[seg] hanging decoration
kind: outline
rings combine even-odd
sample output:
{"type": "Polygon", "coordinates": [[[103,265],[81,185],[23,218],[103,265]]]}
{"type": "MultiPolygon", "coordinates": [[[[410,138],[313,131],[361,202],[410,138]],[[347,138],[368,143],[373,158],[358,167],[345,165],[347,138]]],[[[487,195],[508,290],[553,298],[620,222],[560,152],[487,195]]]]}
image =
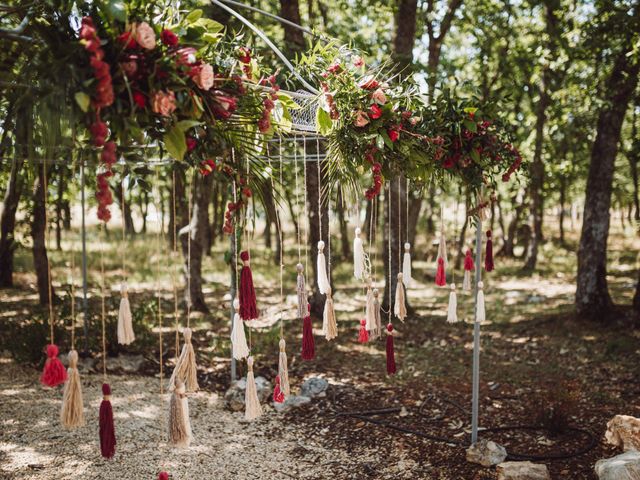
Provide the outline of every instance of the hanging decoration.
{"type": "Polygon", "coordinates": [[[172,393],[170,402],[169,425],[169,434],[171,443],[176,447],[181,448],[185,448],[190,446],[192,439],[192,434],[189,415],[189,408],[185,385],[180,379],[176,379],[175,388],[172,393]]]}
{"type": "Polygon", "coordinates": [[[254,320],[258,318],[258,311],[256,301],[256,296],[253,281],[252,272],[250,266],[250,256],[248,251],[242,251],[240,254],[240,258],[243,263],[243,266],[240,273],[240,287],[239,291],[240,311],[240,317],[246,321],[254,320]]]}
{"type": "Polygon", "coordinates": [[[158,474],[158,480],[169,480],[169,475],[168,473],[163,471],[158,474]]]}
{"type": "Polygon", "coordinates": [[[483,282],[479,281],[477,285],[476,311],[475,322],[481,323],[486,320],[485,309],[485,297],[483,289],[483,282]]]}
{"type": "Polygon", "coordinates": [[[391,207],[391,189],[389,185],[386,191],[386,196],[388,207],[388,277],[388,303],[389,307],[388,312],[388,320],[386,328],[387,337],[386,340],[386,364],[387,374],[391,375],[396,373],[396,367],[394,345],[394,329],[391,321],[392,315],[392,296],[391,287],[392,283],[391,260],[391,207]]]}
{"type": "Polygon", "coordinates": [[[303,333],[301,355],[302,360],[313,360],[315,357],[315,340],[313,334],[313,329],[311,315],[310,310],[310,306],[311,305],[307,304],[307,310],[305,315],[303,319],[303,333]]]}
{"type": "Polygon", "coordinates": [[[83,398],[82,393],[82,388],[78,368],[78,353],[72,348],[68,355],[68,360],[69,366],[67,371],[68,377],[64,388],[62,404],[60,415],[61,424],[67,429],[71,429],[85,425],[83,398]]]}
{"type": "Polygon", "coordinates": [[[290,388],[288,371],[286,350],[285,352],[286,344],[285,339],[281,338],[279,342],[279,354],[278,371],[278,375],[280,383],[280,388],[285,397],[290,395],[290,388]]]}
{"type": "Polygon", "coordinates": [[[382,315],[380,302],[379,297],[379,290],[375,287],[372,292],[373,294],[373,304],[374,326],[373,332],[371,338],[378,338],[382,336],[383,329],[382,326],[382,315]]]}
{"type": "Polygon", "coordinates": [[[411,284],[412,280],[411,259],[410,248],[411,250],[411,244],[407,241],[404,245],[404,250],[402,267],[403,281],[405,287],[409,288],[411,284]]]}
{"type": "Polygon", "coordinates": [[[122,259],[122,273],[121,298],[118,317],[117,328],[117,333],[118,343],[124,345],[128,345],[134,342],[135,338],[132,322],[132,317],[128,295],[126,263],[126,245],[125,214],[125,198],[124,177],[121,183],[121,196],[122,200],[121,204],[122,220],[122,243],[121,247],[122,259]]]}
{"type": "Polygon", "coordinates": [[[257,393],[257,389],[255,381],[253,369],[254,361],[253,357],[249,356],[247,360],[247,369],[245,397],[245,420],[252,420],[261,416],[262,410],[257,393]]]}
{"type": "Polygon", "coordinates": [[[365,326],[369,334],[367,338],[374,339],[378,337],[375,335],[376,327],[376,319],[374,309],[374,297],[372,287],[372,280],[370,276],[367,280],[365,303],[365,326]]]}
{"type": "Polygon", "coordinates": [[[285,400],[285,395],[283,391],[281,389],[281,384],[280,375],[275,376],[275,383],[273,395],[273,401],[276,403],[283,403],[285,400]]]}
{"type": "Polygon", "coordinates": [[[325,255],[324,253],[325,243],[324,241],[320,240],[317,245],[318,250],[317,259],[318,283],[318,291],[322,294],[327,294],[330,288],[329,280],[327,274],[327,269],[325,255]]]}
{"type": "Polygon", "coordinates": [[[387,336],[386,341],[386,367],[388,375],[392,375],[396,373],[396,368],[394,346],[394,331],[393,326],[391,322],[389,322],[386,327],[387,336]]]}
{"type": "Polygon", "coordinates": [[[360,280],[364,280],[365,273],[366,269],[365,262],[365,254],[362,240],[360,237],[361,233],[361,229],[359,227],[355,229],[355,235],[353,243],[354,267],[354,275],[356,279],[360,280]]]}
{"type": "Polygon", "coordinates": [[[444,222],[443,214],[441,209],[441,219],[440,234],[438,250],[437,261],[437,265],[436,278],[435,283],[439,286],[445,286],[446,284],[447,251],[446,242],[444,222]]]}
{"type": "Polygon", "coordinates": [[[394,313],[397,318],[403,322],[407,315],[407,311],[406,304],[405,294],[403,282],[403,273],[399,272],[397,275],[397,279],[396,286],[394,308],[394,313]]]}
{"type": "Polygon", "coordinates": [[[451,292],[450,290],[449,299],[447,314],[447,323],[458,323],[457,310],[457,304],[456,285],[452,282],[450,286],[451,292]]]}
{"type": "Polygon", "coordinates": [[[332,296],[332,290],[329,286],[326,292],[326,298],[324,306],[323,319],[323,334],[328,341],[332,340],[337,337],[338,333],[336,315],[335,317],[334,302],[332,296]]]}
{"type": "Polygon", "coordinates": [[[304,273],[304,266],[301,262],[296,265],[297,275],[296,287],[297,299],[297,314],[298,318],[304,318],[306,313],[307,301],[307,296],[305,280],[304,273]]]}
{"type": "Polygon", "coordinates": [[[170,376],[169,385],[170,391],[175,389],[179,379],[185,386],[187,392],[195,392],[199,390],[197,378],[197,369],[195,352],[192,343],[192,330],[187,326],[183,331],[184,342],[181,353],[178,359],[171,377],[170,376]]]}
{"type": "Polygon", "coordinates": [[[249,357],[249,350],[245,334],[244,323],[240,316],[239,309],[240,311],[240,302],[238,298],[234,298],[233,302],[234,312],[235,310],[231,337],[233,357],[237,360],[243,359],[249,357]]]}
{"type": "Polygon", "coordinates": [[[486,243],[485,262],[485,269],[488,273],[494,270],[493,252],[492,239],[492,231],[487,229],[486,235],[487,239],[486,243]]]}
{"type": "Polygon", "coordinates": [[[475,270],[475,266],[471,250],[467,249],[465,256],[464,263],[464,267],[463,290],[466,292],[470,292],[472,289],[472,284],[471,273],[475,270]]]}
{"type": "Polygon", "coordinates": [[[358,342],[361,343],[367,343],[369,340],[369,334],[367,330],[367,320],[365,319],[361,319],[360,321],[360,325],[358,337],[358,342]]]}

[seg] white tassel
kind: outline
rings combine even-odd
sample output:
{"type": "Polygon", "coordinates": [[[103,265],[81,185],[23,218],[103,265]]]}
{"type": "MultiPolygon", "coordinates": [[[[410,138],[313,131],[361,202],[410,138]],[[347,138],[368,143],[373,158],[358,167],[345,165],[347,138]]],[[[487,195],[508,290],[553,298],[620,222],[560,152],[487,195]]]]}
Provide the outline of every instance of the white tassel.
{"type": "Polygon", "coordinates": [[[252,420],[262,415],[262,411],[257,392],[257,388],[254,376],[253,369],[254,360],[252,356],[247,357],[247,364],[248,370],[246,378],[245,403],[245,420],[252,420]]]}
{"type": "Polygon", "coordinates": [[[468,292],[472,291],[471,278],[471,271],[467,270],[464,271],[463,284],[463,291],[468,292]]]}
{"type": "Polygon", "coordinates": [[[444,229],[444,224],[441,225],[439,245],[438,250],[438,254],[437,258],[442,258],[444,261],[444,266],[447,267],[448,263],[447,252],[446,239],[444,229]]]}
{"type": "Polygon", "coordinates": [[[121,286],[121,294],[122,296],[119,309],[117,328],[117,333],[118,343],[124,345],[128,345],[134,342],[135,338],[132,325],[132,317],[128,295],[128,288],[125,281],[121,286]]]}
{"type": "Polygon", "coordinates": [[[397,279],[395,296],[394,313],[398,319],[399,318],[403,323],[407,315],[407,311],[406,306],[404,289],[403,282],[403,273],[399,272],[397,275],[397,279]]]}
{"type": "Polygon", "coordinates": [[[374,321],[375,328],[374,329],[371,336],[372,339],[378,338],[382,336],[383,330],[381,316],[381,309],[379,301],[379,291],[376,287],[373,290],[373,300],[374,304],[373,311],[375,320],[374,321]]]}
{"type": "Polygon", "coordinates": [[[374,300],[373,292],[371,286],[371,279],[369,279],[367,288],[365,308],[365,327],[370,334],[370,339],[375,328],[374,300]]]}
{"type": "Polygon", "coordinates": [[[457,310],[457,301],[456,288],[455,283],[451,283],[451,291],[449,297],[447,320],[448,323],[458,323],[457,310]]]}
{"type": "Polygon", "coordinates": [[[483,288],[483,282],[479,281],[477,285],[478,289],[476,303],[476,319],[475,317],[476,322],[483,322],[486,320],[485,309],[485,298],[483,288]]]}
{"type": "Polygon", "coordinates": [[[327,274],[326,262],[324,253],[324,249],[325,245],[324,241],[320,240],[317,245],[318,249],[317,261],[318,289],[321,294],[326,294],[330,286],[329,280],[327,274]]]}
{"type": "Polygon", "coordinates": [[[361,229],[356,227],[355,232],[355,236],[353,244],[354,256],[354,275],[356,279],[360,280],[364,280],[365,264],[365,253],[361,237],[360,239],[361,229]]]}
{"type": "Polygon", "coordinates": [[[297,276],[296,288],[298,301],[298,318],[303,319],[307,314],[307,307],[308,303],[307,299],[306,284],[304,274],[304,267],[301,263],[297,263],[296,268],[298,273],[297,276]]]}
{"type": "Polygon", "coordinates": [[[279,357],[278,374],[280,378],[280,387],[281,391],[286,397],[290,395],[290,386],[288,374],[287,357],[285,349],[286,345],[284,338],[281,338],[279,342],[279,357]]]}
{"type": "Polygon", "coordinates": [[[404,244],[403,267],[402,265],[403,280],[405,287],[409,288],[412,282],[411,257],[410,250],[411,246],[408,242],[404,244]]]}
{"type": "Polygon", "coordinates": [[[249,356],[249,351],[245,334],[244,323],[240,316],[239,311],[240,306],[238,297],[236,297],[233,302],[233,306],[235,311],[231,336],[233,358],[240,360],[249,356]]]}
{"type": "Polygon", "coordinates": [[[334,304],[331,294],[332,294],[331,287],[329,287],[326,293],[326,299],[324,307],[323,318],[323,333],[327,340],[331,340],[337,337],[338,333],[337,327],[337,323],[335,315],[334,304]]]}

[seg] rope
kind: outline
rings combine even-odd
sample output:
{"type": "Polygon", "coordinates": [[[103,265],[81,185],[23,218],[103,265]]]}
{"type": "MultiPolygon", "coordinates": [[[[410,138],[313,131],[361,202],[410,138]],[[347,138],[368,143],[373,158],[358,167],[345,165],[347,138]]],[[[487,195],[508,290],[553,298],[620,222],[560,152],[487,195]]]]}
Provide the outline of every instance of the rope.
{"type": "Polygon", "coordinates": [[[388,302],[389,300],[388,309],[388,323],[391,324],[392,310],[392,281],[391,248],[391,187],[390,183],[387,190],[388,215],[389,215],[388,220],[388,302]]]}
{"type": "Polygon", "coordinates": [[[305,253],[305,275],[308,275],[308,260],[309,256],[308,251],[308,243],[310,226],[308,208],[308,204],[307,193],[308,189],[307,176],[307,160],[306,141],[306,137],[303,137],[303,161],[304,183],[304,190],[305,194],[304,203],[304,218],[306,219],[305,226],[305,239],[304,243],[305,253]]]}
{"type": "Polygon", "coordinates": [[[187,242],[187,285],[188,295],[186,324],[188,329],[190,326],[190,315],[192,299],[191,296],[191,249],[191,230],[193,222],[192,217],[192,197],[194,188],[195,170],[194,170],[188,190],[188,212],[189,224],[187,242]]]}
{"type": "MultiPolygon", "coordinates": [[[[176,277],[177,262],[174,262],[174,267],[172,270],[172,285],[174,296],[174,312],[175,334],[175,361],[177,362],[179,355],[179,321],[178,298],[178,293],[176,277]]],[[[178,223],[176,212],[176,180],[175,165],[172,170],[172,198],[173,220],[173,255],[174,259],[177,258],[177,221],[178,223]]]]}
{"type": "Polygon", "coordinates": [[[406,197],[405,199],[406,203],[405,207],[406,213],[406,240],[408,243],[409,239],[409,183],[410,185],[409,180],[408,178],[405,179],[406,183],[406,192],[405,190],[406,197]]]}
{"type": "Polygon", "coordinates": [[[402,260],[402,252],[401,231],[401,223],[402,219],[401,214],[401,176],[398,176],[398,263],[399,271],[401,270],[402,260]]]}
{"type": "MultiPolygon", "coordinates": [[[[165,241],[164,230],[162,227],[160,216],[160,209],[156,207],[156,216],[159,228],[158,232],[157,245],[156,277],[158,282],[156,287],[158,298],[158,330],[160,375],[160,395],[164,393],[163,377],[164,379],[163,358],[163,344],[162,333],[163,323],[162,319],[161,286],[160,280],[161,270],[162,248],[163,242],[165,241]]],[[[162,205],[162,196],[160,188],[160,180],[158,172],[156,170],[156,182],[158,186],[158,192],[159,200],[158,205],[162,205]]]]}
{"type": "MultiPolygon", "coordinates": [[[[101,275],[101,316],[102,336],[103,374],[104,383],[107,383],[106,356],[106,317],[105,294],[105,278],[104,255],[104,240],[100,240],[100,253],[101,275]]],[[[106,236],[106,224],[103,224],[104,235],[106,236]]]]}
{"type": "MultiPolygon", "coordinates": [[[[298,263],[300,263],[301,257],[301,239],[300,232],[301,228],[300,217],[300,211],[299,207],[300,203],[299,194],[298,163],[297,150],[297,134],[294,138],[294,161],[295,183],[296,220],[298,226],[297,231],[297,241],[298,259],[298,263]]],[[[280,164],[282,169],[282,137],[278,137],[280,138],[279,150],[280,156],[280,164]]]]}
{"type": "MultiPolygon", "coordinates": [[[[276,209],[276,219],[279,235],[280,248],[279,251],[280,273],[280,338],[284,338],[283,313],[284,296],[283,287],[283,273],[284,268],[283,259],[283,249],[284,251],[282,226],[279,211],[280,210],[276,209]]],[[[282,153],[281,144],[280,142],[279,159],[279,183],[281,187],[283,184],[283,174],[282,153]]],[[[273,179],[271,179],[272,187],[273,190],[273,179]]]]}
{"type": "MultiPolygon", "coordinates": [[[[75,288],[74,281],[75,261],[75,257],[74,253],[73,246],[71,246],[70,251],[70,265],[69,274],[70,278],[71,308],[71,350],[75,350],[75,288]]],[[[76,165],[74,162],[72,170],[72,177],[75,178],[76,169],[76,165]]]]}
{"type": "Polygon", "coordinates": [[[43,165],[43,185],[41,185],[43,194],[44,224],[44,243],[47,266],[47,285],[48,309],[50,332],[50,343],[54,345],[54,312],[53,305],[52,284],[51,265],[48,254],[48,223],[47,204],[48,190],[47,167],[47,162],[45,161],[43,165]]]}
{"type": "Polygon", "coordinates": [[[126,221],[125,220],[125,198],[124,175],[124,169],[123,172],[123,176],[121,182],[121,199],[122,209],[121,207],[122,215],[122,243],[121,248],[122,252],[122,274],[123,282],[127,281],[125,258],[126,246],[125,237],[126,239],[125,225],[126,221]]]}

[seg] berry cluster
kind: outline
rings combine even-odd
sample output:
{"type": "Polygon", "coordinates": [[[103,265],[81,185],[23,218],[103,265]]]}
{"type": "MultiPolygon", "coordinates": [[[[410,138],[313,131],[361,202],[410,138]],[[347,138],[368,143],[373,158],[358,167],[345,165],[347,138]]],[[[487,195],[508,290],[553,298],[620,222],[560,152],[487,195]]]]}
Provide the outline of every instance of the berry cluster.
{"type": "Polygon", "coordinates": [[[382,168],[380,163],[375,160],[375,154],[378,148],[371,146],[365,155],[365,157],[370,164],[372,165],[371,169],[373,176],[373,185],[365,191],[365,196],[367,200],[371,200],[380,194],[384,180],[381,171],[382,168]]]}
{"type": "Polygon", "coordinates": [[[112,166],[116,163],[116,144],[112,141],[105,143],[101,155],[101,162],[104,166],[104,170],[97,175],[97,185],[96,198],[98,202],[97,218],[106,223],[110,221],[111,215],[109,208],[113,201],[111,190],[109,186],[108,179],[113,176],[112,166]]]}

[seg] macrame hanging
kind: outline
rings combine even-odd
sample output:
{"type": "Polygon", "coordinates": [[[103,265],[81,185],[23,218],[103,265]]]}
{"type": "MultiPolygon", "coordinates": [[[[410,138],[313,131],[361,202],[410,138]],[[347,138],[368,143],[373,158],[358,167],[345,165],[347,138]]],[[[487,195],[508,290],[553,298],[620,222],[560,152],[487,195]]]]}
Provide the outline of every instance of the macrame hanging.
{"type": "Polygon", "coordinates": [[[402,266],[403,280],[405,287],[409,288],[412,282],[411,257],[411,245],[409,242],[409,181],[407,178],[405,191],[406,193],[405,204],[406,208],[405,209],[406,213],[405,217],[406,233],[406,241],[404,244],[404,250],[402,266]]]}
{"type": "Polygon", "coordinates": [[[448,261],[447,260],[447,253],[445,231],[443,213],[441,208],[441,217],[440,234],[438,250],[437,261],[437,265],[436,278],[435,283],[439,286],[446,286],[446,269],[448,261]]]}
{"type": "Polygon", "coordinates": [[[374,328],[371,334],[371,338],[380,338],[383,332],[382,321],[382,317],[381,306],[379,298],[379,290],[375,287],[372,292],[373,294],[373,304],[374,324],[374,328]]]}
{"type": "Polygon", "coordinates": [[[366,319],[361,319],[360,322],[360,326],[358,336],[358,342],[361,343],[367,343],[369,340],[369,332],[368,334],[366,323],[367,323],[366,319]]]}
{"type": "Polygon", "coordinates": [[[465,256],[464,263],[464,269],[463,290],[466,292],[470,292],[472,289],[472,273],[475,269],[475,266],[471,250],[467,249],[465,256]]]}
{"type": "Polygon", "coordinates": [[[122,203],[121,207],[122,215],[122,243],[121,247],[122,259],[122,271],[121,298],[118,317],[117,328],[117,335],[118,343],[124,345],[128,345],[134,342],[135,338],[132,322],[132,316],[128,294],[126,267],[126,249],[125,213],[125,198],[124,177],[121,183],[121,193],[122,203]]]}
{"type": "MultiPolygon", "coordinates": [[[[450,286],[450,291],[447,312],[447,323],[458,323],[457,310],[457,295],[455,281],[455,267],[452,272],[452,280],[450,286]]],[[[457,201],[454,213],[454,232],[453,230],[454,238],[457,231],[458,207],[457,201]]]]}
{"type": "Polygon", "coordinates": [[[368,334],[367,338],[372,340],[376,338],[375,334],[376,326],[376,319],[374,309],[374,296],[372,286],[372,280],[370,276],[367,280],[366,294],[365,301],[365,327],[369,334],[368,334]]]}
{"type": "MultiPolygon", "coordinates": [[[[317,256],[318,285],[318,289],[321,294],[327,294],[330,287],[327,271],[326,260],[324,252],[325,244],[324,240],[320,240],[317,244],[318,251],[317,256]]],[[[321,220],[320,223],[321,226],[321,220]]]]}
{"type": "Polygon", "coordinates": [[[475,321],[481,323],[486,320],[485,307],[485,297],[483,289],[483,282],[479,281],[477,285],[476,311],[475,321]]]}
{"type": "Polygon", "coordinates": [[[332,291],[330,286],[326,293],[326,297],[323,314],[323,334],[328,341],[332,340],[337,337],[338,333],[336,316],[335,315],[334,302],[332,296],[332,291]]]}
{"type": "Polygon", "coordinates": [[[492,241],[492,231],[487,229],[486,235],[487,239],[486,241],[485,264],[485,269],[488,273],[494,270],[493,250],[492,241]]]}

